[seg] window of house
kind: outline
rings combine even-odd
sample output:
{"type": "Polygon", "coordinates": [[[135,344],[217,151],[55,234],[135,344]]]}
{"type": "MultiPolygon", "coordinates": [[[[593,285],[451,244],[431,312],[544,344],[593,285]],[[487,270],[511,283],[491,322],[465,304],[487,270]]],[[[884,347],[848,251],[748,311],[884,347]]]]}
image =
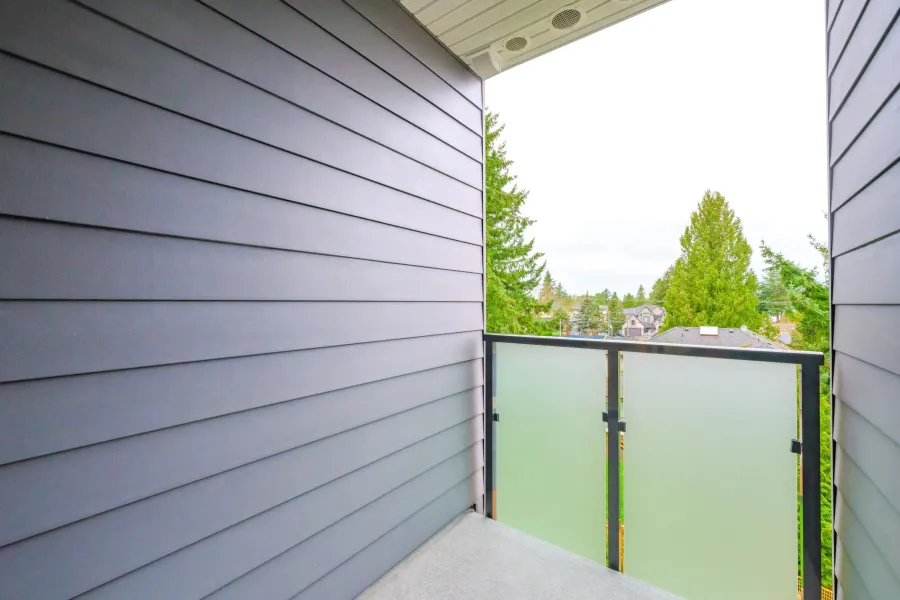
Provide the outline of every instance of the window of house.
{"type": "Polygon", "coordinates": [[[649,324],[651,319],[651,316],[647,314],[643,314],[641,318],[643,323],[645,324],[649,324]]]}

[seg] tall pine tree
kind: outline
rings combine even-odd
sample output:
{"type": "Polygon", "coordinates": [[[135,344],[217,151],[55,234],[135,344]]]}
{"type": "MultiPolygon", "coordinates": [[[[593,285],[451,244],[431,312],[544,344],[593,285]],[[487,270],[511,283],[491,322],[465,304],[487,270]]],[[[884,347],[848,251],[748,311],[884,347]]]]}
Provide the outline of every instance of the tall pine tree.
{"type": "Polygon", "coordinates": [[[615,335],[619,334],[626,320],[623,304],[619,299],[617,293],[613,293],[609,300],[607,318],[609,326],[609,335],[615,335]]]}
{"type": "Polygon", "coordinates": [[[667,316],[662,329],[678,326],[700,326],[737,327],[745,325],[754,330],[758,330],[763,318],[757,309],[757,279],[750,267],[752,249],[744,237],[740,221],[721,194],[707,190],[690,220],[690,224],[681,237],[681,256],[676,261],[666,299],[667,316]]]}
{"type": "Polygon", "coordinates": [[[549,304],[540,302],[533,294],[544,276],[545,262],[541,261],[542,254],[534,251],[534,239],[525,239],[526,228],[534,222],[521,213],[528,193],[515,185],[516,177],[510,173],[511,162],[506,155],[505,143],[499,140],[503,129],[496,114],[488,112],[485,117],[485,143],[486,231],[487,331],[498,333],[531,334],[547,333],[545,324],[538,318],[540,313],[549,310],[549,304]]]}
{"type": "Polygon", "coordinates": [[[647,301],[644,285],[640,284],[635,298],[637,305],[641,305],[646,303],[647,301]]]}
{"type": "Polygon", "coordinates": [[[672,274],[674,270],[674,264],[668,267],[663,276],[656,280],[651,289],[649,300],[652,303],[658,305],[664,305],[667,293],[670,285],[672,274]]]}

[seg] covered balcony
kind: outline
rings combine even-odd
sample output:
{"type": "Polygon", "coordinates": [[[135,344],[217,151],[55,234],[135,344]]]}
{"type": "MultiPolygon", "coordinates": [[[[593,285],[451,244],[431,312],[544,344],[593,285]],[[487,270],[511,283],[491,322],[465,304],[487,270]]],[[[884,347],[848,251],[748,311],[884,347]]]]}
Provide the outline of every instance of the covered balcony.
{"type": "MultiPolygon", "coordinates": [[[[0,2],[0,600],[289,600],[412,599],[783,600],[828,598],[820,587],[818,353],[491,335],[485,325],[485,79],[663,3],[655,0],[4,0],[0,2]]],[[[840,600],[893,600],[900,596],[900,411],[900,289],[896,284],[900,119],[897,65],[900,9],[895,1],[827,1],[832,187],[835,243],[832,360],[840,376],[835,387],[835,591],[840,600]]]]}
{"type": "Polygon", "coordinates": [[[493,392],[487,401],[486,471],[487,516],[500,523],[483,522],[477,514],[465,517],[427,543],[368,592],[365,598],[415,598],[441,600],[472,598],[604,598],[629,599],[698,598],[771,599],[822,598],[819,511],[819,369],[824,357],[818,353],[488,334],[485,378],[493,392]],[[801,572],[814,584],[797,589],[801,572]]]}

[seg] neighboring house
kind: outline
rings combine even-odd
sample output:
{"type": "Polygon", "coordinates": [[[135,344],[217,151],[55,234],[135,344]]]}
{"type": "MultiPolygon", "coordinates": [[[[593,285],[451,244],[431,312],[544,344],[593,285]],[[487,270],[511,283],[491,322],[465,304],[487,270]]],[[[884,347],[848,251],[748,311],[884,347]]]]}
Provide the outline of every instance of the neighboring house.
{"type": "Polygon", "coordinates": [[[653,337],[650,341],[654,343],[667,343],[744,348],[767,348],[785,350],[786,346],[776,341],[772,341],[745,328],[693,327],[675,327],[653,337]]]}
{"type": "Polygon", "coordinates": [[[645,304],[632,308],[624,309],[626,320],[622,328],[620,333],[627,337],[636,337],[649,336],[655,334],[664,322],[666,314],[665,308],[657,305],[645,304]]]}

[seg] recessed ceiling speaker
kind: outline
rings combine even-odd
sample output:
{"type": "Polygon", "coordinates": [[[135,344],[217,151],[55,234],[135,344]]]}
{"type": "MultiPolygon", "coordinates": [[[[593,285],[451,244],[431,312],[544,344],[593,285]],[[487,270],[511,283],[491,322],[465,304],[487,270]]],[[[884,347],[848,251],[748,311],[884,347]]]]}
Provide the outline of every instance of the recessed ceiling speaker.
{"type": "Polygon", "coordinates": [[[582,14],[578,9],[572,8],[566,8],[554,15],[551,20],[551,25],[554,29],[561,30],[567,30],[572,28],[578,24],[582,18],[582,14]]]}
{"type": "Polygon", "coordinates": [[[505,46],[506,49],[513,52],[518,52],[523,50],[528,44],[528,40],[524,37],[520,36],[516,36],[506,41],[505,46]]]}

